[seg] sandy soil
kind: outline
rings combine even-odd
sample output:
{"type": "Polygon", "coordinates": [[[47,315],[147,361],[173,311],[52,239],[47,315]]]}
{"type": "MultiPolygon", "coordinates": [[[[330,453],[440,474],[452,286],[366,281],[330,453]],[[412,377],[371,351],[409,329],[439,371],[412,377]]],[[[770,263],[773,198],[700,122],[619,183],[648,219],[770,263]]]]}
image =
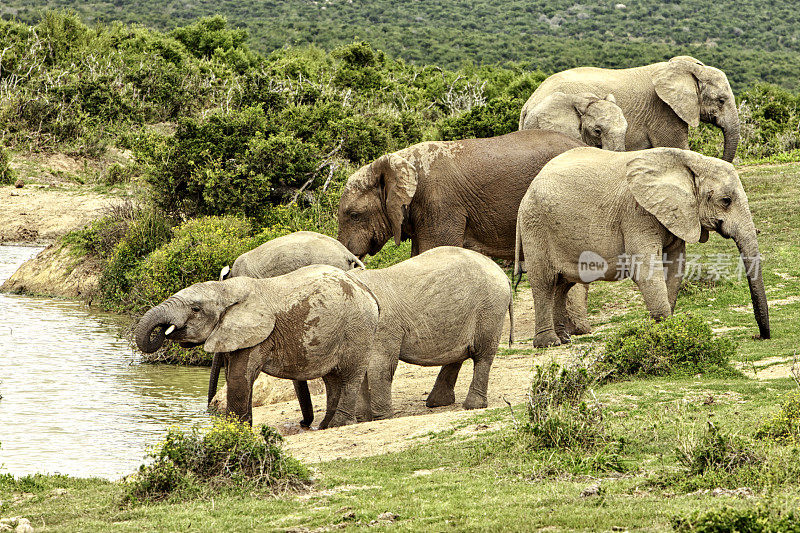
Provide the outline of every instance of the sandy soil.
{"type": "Polygon", "coordinates": [[[0,187],[0,243],[49,244],[60,236],[80,227],[93,219],[98,218],[111,205],[121,200],[91,192],[75,187],[60,186],[55,188],[40,184],[34,184],[18,189],[12,186],[0,187]]]}

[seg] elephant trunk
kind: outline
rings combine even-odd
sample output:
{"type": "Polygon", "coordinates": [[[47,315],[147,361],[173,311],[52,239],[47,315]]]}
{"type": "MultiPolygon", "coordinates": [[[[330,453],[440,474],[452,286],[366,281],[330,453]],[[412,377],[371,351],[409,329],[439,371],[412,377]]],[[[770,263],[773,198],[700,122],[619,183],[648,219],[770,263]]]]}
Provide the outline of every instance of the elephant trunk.
{"type": "Polygon", "coordinates": [[[761,339],[770,339],[769,312],[761,270],[761,259],[754,228],[751,223],[751,228],[745,237],[733,236],[739,250],[747,275],[755,319],[758,325],[761,339]]]}
{"type": "Polygon", "coordinates": [[[139,320],[134,332],[135,341],[140,350],[145,353],[152,353],[158,350],[162,346],[165,339],[164,331],[172,322],[170,316],[169,310],[162,304],[147,311],[143,317],[139,320]],[[152,336],[155,330],[155,337],[152,336]]]}
{"type": "Polygon", "coordinates": [[[740,139],[740,126],[738,116],[738,114],[734,108],[733,117],[723,128],[724,140],[724,148],[722,158],[723,159],[728,162],[733,162],[740,139]]]}
{"type": "Polygon", "coordinates": [[[214,397],[215,397],[218,385],[219,374],[223,364],[223,358],[222,353],[216,351],[213,355],[208,388],[208,405],[210,405],[214,397]]]}

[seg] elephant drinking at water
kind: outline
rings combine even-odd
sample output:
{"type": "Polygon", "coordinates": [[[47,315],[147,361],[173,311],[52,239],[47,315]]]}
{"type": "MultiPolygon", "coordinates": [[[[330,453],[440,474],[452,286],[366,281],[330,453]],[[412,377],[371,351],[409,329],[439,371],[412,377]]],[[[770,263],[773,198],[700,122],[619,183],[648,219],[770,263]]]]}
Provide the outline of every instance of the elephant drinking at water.
{"type": "Polygon", "coordinates": [[[206,351],[224,353],[227,383],[227,412],[252,423],[252,385],[260,372],[287,379],[306,380],[322,377],[326,386],[327,410],[321,428],[355,423],[356,405],[361,385],[368,366],[368,348],[377,326],[379,311],[377,300],[365,285],[334,266],[312,265],[275,278],[257,279],[243,277],[195,284],[178,292],[147,312],[136,325],[135,338],[140,349],[147,353],[157,350],[167,338],[188,347],[202,344],[206,351]]]}

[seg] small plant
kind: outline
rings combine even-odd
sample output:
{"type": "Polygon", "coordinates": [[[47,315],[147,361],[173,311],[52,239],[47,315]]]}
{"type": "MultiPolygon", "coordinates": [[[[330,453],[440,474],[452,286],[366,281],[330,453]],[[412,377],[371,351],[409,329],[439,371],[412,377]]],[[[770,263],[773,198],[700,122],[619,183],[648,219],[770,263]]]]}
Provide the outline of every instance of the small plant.
{"type": "Polygon", "coordinates": [[[648,319],[623,327],[605,343],[603,362],[612,376],[659,376],[675,374],[693,374],[701,372],[714,372],[732,375],[737,373],[730,365],[730,360],[736,351],[735,343],[723,337],[716,336],[708,323],[699,317],[686,314],[680,314],[666,318],[659,322],[648,319]]]}
{"type": "Polygon", "coordinates": [[[759,426],[754,436],[758,439],[769,441],[784,445],[795,445],[800,444],[800,392],[795,391],[783,403],[779,412],[759,426]]]}
{"type": "Polygon", "coordinates": [[[298,461],[284,454],[281,447],[282,437],[272,428],[262,426],[259,434],[254,433],[250,426],[231,418],[215,417],[210,428],[203,430],[196,427],[187,433],[175,428],[170,428],[163,442],[148,456],[155,460],[150,464],[141,466],[137,477],[131,485],[126,498],[129,501],[160,500],[177,493],[188,493],[206,484],[213,487],[230,486],[277,489],[300,485],[309,481],[309,473],[298,461]]]}
{"type": "Polygon", "coordinates": [[[678,449],[678,461],[693,475],[702,475],[708,471],[715,470],[727,473],[732,473],[740,468],[748,466],[757,467],[764,461],[764,457],[755,452],[744,440],[738,437],[720,432],[713,423],[709,421],[705,432],[697,442],[688,442],[678,449]]]}
{"type": "Polygon", "coordinates": [[[795,533],[800,532],[800,512],[793,511],[785,512],[777,511],[765,505],[760,505],[753,508],[740,509],[726,506],[721,508],[708,511],[695,511],[688,517],[674,517],[671,522],[675,531],[679,533],[719,533],[728,532],[749,533],[795,533]]]}
{"type": "Polygon", "coordinates": [[[9,152],[0,144],[0,185],[5,184],[13,184],[15,175],[13,170],[10,166],[11,156],[9,152]]]}
{"type": "Polygon", "coordinates": [[[576,364],[562,368],[555,361],[546,367],[536,366],[527,404],[528,420],[522,427],[523,432],[531,436],[533,448],[587,448],[604,439],[602,410],[597,402],[589,403],[585,399],[590,386],[595,382],[593,375],[584,365],[576,364]]]}

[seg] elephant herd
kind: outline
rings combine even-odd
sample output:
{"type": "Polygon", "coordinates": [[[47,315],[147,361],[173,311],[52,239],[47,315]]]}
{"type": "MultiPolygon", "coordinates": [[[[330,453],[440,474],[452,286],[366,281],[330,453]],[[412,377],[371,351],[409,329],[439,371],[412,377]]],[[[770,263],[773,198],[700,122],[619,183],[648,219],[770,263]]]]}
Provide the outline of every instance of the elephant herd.
{"type": "Polygon", "coordinates": [[[442,367],[426,403],[430,407],[454,404],[454,386],[463,361],[473,360],[473,379],[463,406],[468,409],[486,407],[489,372],[500,340],[505,312],[510,314],[513,341],[513,291],[508,277],[492,259],[516,260],[513,276],[519,276],[523,259],[533,294],[535,313],[534,346],[558,345],[589,329],[586,303],[588,282],[629,277],[635,282],[653,319],[672,314],[681,282],[686,242],[706,242],[711,230],[735,241],[747,271],[754,313],[762,340],[770,337],[769,318],[755,228],[743,186],[732,164],[739,138],[738,108],[724,72],[682,55],[665,62],[629,69],[576,68],[548,77],[525,103],[520,115],[520,131],[492,138],[423,142],[383,156],[353,173],[345,183],[338,209],[338,240],[312,232],[299,232],[275,239],[241,256],[215,280],[189,286],[148,311],[139,322],[134,335],[141,351],[155,352],[167,339],[214,353],[209,388],[209,402],[216,391],[219,372],[224,365],[227,381],[227,412],[252,423],[252,385],[260,372],[293,380],[306,427],[314,418],[307,380],[323,377],[328,406],[320,428],[392,416],[392,381],[398,362],[442,367]],[[715,124],[724,131],[723,161],[688,151],[688,129],[701,121],[715,124]],[[388,241],[411,240],[411,258],[386,269],[365,270],[362,258],[378,253],[388,241]]]}

